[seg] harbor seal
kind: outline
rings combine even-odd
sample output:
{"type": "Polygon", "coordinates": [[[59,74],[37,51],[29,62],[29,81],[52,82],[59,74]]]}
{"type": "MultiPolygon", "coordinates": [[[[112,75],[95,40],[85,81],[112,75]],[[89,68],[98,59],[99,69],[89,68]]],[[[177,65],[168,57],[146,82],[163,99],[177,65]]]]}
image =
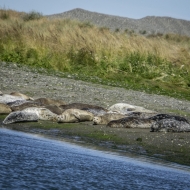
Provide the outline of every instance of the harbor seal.
{"type": "Polygon", "coordinates": [[[54,113],[49,110],[50,109],[44,108],[30,107],[31,108],[27,108],[23,110],[22,111],[22,112],[33,113],[37,114],[39,120],[45,120],[56,121],[57,116],[58,115],[54,113]]]}
{"type": "Polygon", "coordinates": [[[109,112],[105,114],[100,116],[95,116],[93,119],[93,123],[94,125],[105,124],[105,125],[109,123],[110,121],[115,120],[116,120],[127,117],[132,117],[145,118],[149,118],[151,116],[156,115],[152,113],[136,112],[130,112],[126,114],[113,113],[109,113],[109,112]]]}
{"type": "Polygon", "coordinates": [[[117,120],[113,120],[109,122],[106,126],[108,127],[117,128],[150,128],[152,123],[154,123],[149,119],[145,118],[131,117],[124,117],[126,118],[122,118],[117,120]]]}
{"type": "Polygon", "coordinates": [[[155,121],[159,121],[163,119],[172,119],[178,121],[182,121],[188,123],[190,122],[185,118],[180,116],[178,116],[167,114],[158,114],[156,115],[148,118],[155,121]]]}
{"type": "Polygon", "coordinates": [[[17,101],[7,103],[7,105],[11,106],[9,107],[19,106],[27,102],[26,100],[15,100],[17,101]]]}
{"type": "Polygon", "coordinates": [[[108,110],[104,108],[99,106],[86,104],[80,103],[72,103],[70,104],[63,105],[59,106],[64,110],[69,109],[77,109],[84,110],[90,112],[95,115],[102,115],[106,113],[107,113],[108,110]]]}
{"type": "Polygon", "coordinates": [[[59,106],[53,105],[48,105],[43,107],[58,115],[62,114],[63,112],[63,111],[59,106]]]}
{"type": "Polygon", "coordinates": [[[10,94],[4,94],[0,96],[0,103],[8,104],[9,103],[14,102],[18,100],[22,100],[25,101],[25,99],[21,97],[9,95],[10,94]]]}
{"type": "Polygon", "coordinates": [[[10,103],[7,105],[11,105],[11,110],[14,111],[21,111],[27,108],[32,107],[43,107],[40,105],[41,104],[33,101],[27,101],[19,105],[15,105],[13,101],[13,106],[12,103],[10,103]]]}
{"type": "Polygon", "coordinates": [[[94,116],[93,114],[87,111],[78,109],[69,109],[65,110],[62,114],[57,116],[57,122],[60,123],[72,123],[86,121],[92,121],[92,120],[94,116]]]}
{"type": "Polygon", "coordinates": [[[109,123],[110,121],[115,120],[116,120],[126,117],[126,116],[122,114],[112,113],[106,113],[106,114],[99,116],[95,116],[93,119],[93,124],[96,125],[105,125],[109,123]]]}
{"type": "Polygon", "coordinates": [[[0,104],[0,114],[8,114],[12,112],[12,111],[8,105],[1,103],[0,104]]]}
{"type": "Polygon", "coordinates": [[[3,124],[9,124],[17,122],[21,122],[32,121],[38,121],[38,115],[35,113],[30,113],[21,111],[18,111],[10,113],[5,119],[4,118],[3,124]]]}
{"type": "Polygon", "coordinates": [[[157,112],[150,110],[143,108],[145,107],[136,106],[124,103],[118,103],[116,104],[115,104],[108,108],[108,112],[114,112],[122,114],[127,114],[131,112],[137,112],[152,113],[157,113],[157,112]]]}
{"type": "Polygon", "coordinates": [[[157,121],[151,125],[151,129],[150,132],[190,132],[190,124],[182,120],[176,120],[171,118],[169,119],[162,119],[158,121],[157,121]]]}
{"type": "Polygon", "coordinates": [[[11,92],[10,95],[20,97],[26,100],[34,100],[34,99],[26,95],[19,92],[11,92]]]}
{"type": "Polygon", "coordinates": [[[53,105],[60,106],[61,105],[65,105],[65,102],[61,100],[58,100],[46,98],[39,98],[37,99],[36,99],[32,102],[39,104],[40,106],[53,105]]]}

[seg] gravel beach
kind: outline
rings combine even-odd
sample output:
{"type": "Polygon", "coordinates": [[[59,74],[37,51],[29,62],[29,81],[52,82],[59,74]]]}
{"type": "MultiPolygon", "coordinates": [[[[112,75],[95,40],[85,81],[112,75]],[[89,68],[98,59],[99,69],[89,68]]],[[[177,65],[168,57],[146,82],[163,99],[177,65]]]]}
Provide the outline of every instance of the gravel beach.
{"type": "Polygon", "coordinates": [[[71,103],[76,102],[92,104],[101,106],[107,108],[116,103],[126,103],[147,108],[156,111],[163,113],[173,113],[185,116],[190,119],[190,101],[179,100],[165,96],[155,95],[126,89],[108,86],[97,84],[90,83],[78,80],[74,80],[71,75],[66,76],[69,78],[61,78],[61,77],[48,74],[43,70],[39,74],[39,71],[25,67],[26,66],[21,67],[15,63],[9,64],[4,62],[0,62],[0,88],[3,93],[9,93],[14,91],[18,91],[22,93],[26,94],[34,98],[38,98],[42,97],[58,99],[65,101],[67,103],[71,103]]]}
{"type": "MultiPolygon", "coordinates": [[[[183,116],[190,120],[190,101],[180,100],[164,96],[150,94],[121,88],[95,84],[73,79],[71,75],[67,75],[67,78],[63,78],[56,74],[49,74],[44,70],[41,71],[33,69],[14,63],[10,63],[0,62],[0,90],[4,93],[10,93],[14,91],[17,91],[35,98],[43,97],[63,100],[65,103],[72,103],[77,102],[98,105],[107,108],[116,103],[126,103],[147,108],[162,113],[170,113],[183,116]]],[[[43,122],[37,124],[30,123],[2,126],[16,130],[41,134],[45,134],[50,136],[63,137],[71,136],[76,138],[76,136],[80,137],[80,140],[93,143],[111,148],[120,149],[150,156],[158,157],[167,160],[187,165],[190,165],[190,155],[189,151],[190,145],[190,133],[151,133],[149,129],[110,129],[103,126],[95,126],[91,123],[69,124],[63,124],[65,125],[45,123],[44,125],[48,125],[47,129],[43,127],[42,128],[43,122]],[[102,137],[104,134],[105,138],[102,137]],[[52,130],[56,128],[57,130],[52,130]]]]}

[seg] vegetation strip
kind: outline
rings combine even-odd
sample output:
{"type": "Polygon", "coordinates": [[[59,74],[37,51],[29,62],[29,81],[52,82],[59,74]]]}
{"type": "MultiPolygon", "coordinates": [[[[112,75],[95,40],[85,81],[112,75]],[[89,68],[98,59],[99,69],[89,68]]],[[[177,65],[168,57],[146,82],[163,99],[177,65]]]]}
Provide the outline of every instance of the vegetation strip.
{"type": "Polygon", "coordinates": [[[36,12],[27,13],[21,13],[9,10],[0,10],[0,37],[0,60],[10,62],[15,62],[29,65],[33,67],[43,67],[51,71],[56,70],[69,73],[73,75],[78,79],[115,86],[119,86],[128,89],[132,89],[175,97],[182,99],[190,100],[190,63],[190,38],[188,37],[171,34],[161,35],[155,35],[150,37],[124,32],[112,32],[108,29],[104,28],[99,28],[89,23],[85,23],[64,19],[49,19],[36,12]]]}

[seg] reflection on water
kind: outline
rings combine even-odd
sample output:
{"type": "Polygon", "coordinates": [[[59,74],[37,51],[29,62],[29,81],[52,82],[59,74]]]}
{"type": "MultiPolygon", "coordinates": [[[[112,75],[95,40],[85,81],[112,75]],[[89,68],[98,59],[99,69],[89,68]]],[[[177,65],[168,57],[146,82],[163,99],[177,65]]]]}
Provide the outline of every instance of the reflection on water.
{"type": "Polygon", "coordinates": [[[66,142],[56,141],[22,133],[0,128],[0,189],[81,189],[160,189],[190,189],[190,172],[179,169],[154,164],[146,162],[142,162],[138,159],[121,156],[118,155],[82,147],[66,142]]]}

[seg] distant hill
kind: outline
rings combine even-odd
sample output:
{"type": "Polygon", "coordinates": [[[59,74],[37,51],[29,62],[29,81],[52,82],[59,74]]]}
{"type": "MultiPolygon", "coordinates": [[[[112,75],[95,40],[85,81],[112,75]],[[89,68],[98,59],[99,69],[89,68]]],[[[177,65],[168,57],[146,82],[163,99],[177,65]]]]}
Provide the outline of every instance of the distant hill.
{"type": "Polygon", "coordinates": [[[116,30],[123,31],[125,30],[134,31],[137,33],[150,34],[155,34],[160,33],[164,34],[169,33],[173,33],[177,34],[190,36],[190,21],[168,17],[147,16],[141,19],[133,19],[125,17],[122,17],[92,12],[85,10],[77,8],[69,11],[58,14],[50,15],[46,16],[49,18],[67,18],[77,20],[84,22],[89,22],[95,25],[102,27],[106,27],[114,31],[116,30]]]}

